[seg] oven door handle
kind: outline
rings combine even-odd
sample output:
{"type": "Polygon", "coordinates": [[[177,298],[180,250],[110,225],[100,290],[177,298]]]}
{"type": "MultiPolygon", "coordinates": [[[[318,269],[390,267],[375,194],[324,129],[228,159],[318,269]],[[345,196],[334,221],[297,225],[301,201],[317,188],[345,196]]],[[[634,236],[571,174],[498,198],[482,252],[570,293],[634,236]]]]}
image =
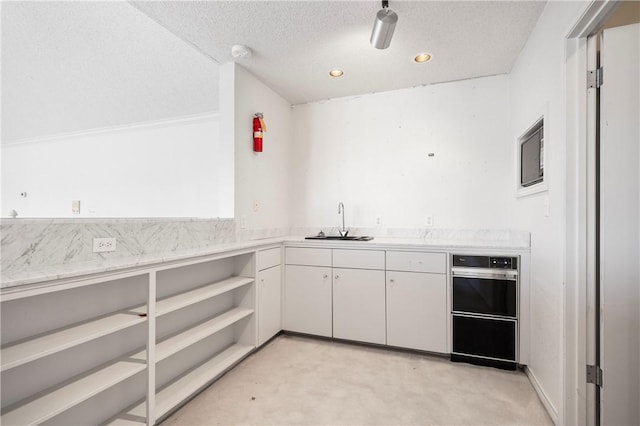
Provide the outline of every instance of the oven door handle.
{"type": "Polygon", "coordinates": [[[469,268],[452,268],[452,273],[453,277],[475,278],[484,279],[498,279],[516,281],[518,276],[517,271],[509,271],[481,270],[469,268]]]}

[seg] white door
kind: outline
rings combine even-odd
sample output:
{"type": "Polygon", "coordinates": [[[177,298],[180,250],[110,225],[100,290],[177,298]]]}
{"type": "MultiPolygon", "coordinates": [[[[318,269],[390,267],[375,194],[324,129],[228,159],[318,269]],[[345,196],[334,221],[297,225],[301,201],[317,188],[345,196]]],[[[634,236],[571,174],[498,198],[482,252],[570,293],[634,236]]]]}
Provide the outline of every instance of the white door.
{"type": "Polygon", "coordinates": [[[259,317],[258,338],[258,345],[261,345],[278,333],[282,328],[282,312],[281,307],[282,303],[281,266],[275,266],[259,272],[259,281],[258,286],[259,296],[258,319],[259,317]]]}
{"type": "Polygon", "coordinates": [[[332,284],[330,267],[322,267],[286,265],[285,274],[285,293],[284,322],[285,330],[328,337],[332,337],[332,284]]]}
{"type": "Polygon", "coordinates": [[[380,344],[386,344],[385,313],[385,272],[380,270],[368,270],[333,268],[333,337],[338,338],[380,344]]]}
{"type": "Polygon", "coordinates": [[[387,345],[443,353],[447,352],[447,318],[446,275],[408,272],[401,272],[389,271],[387,275],[387,282],[386,286],[387,294],[386,302],[387,310],[387,345]]]}
{"type": "Polygon", "coordinates": [[[603,374],[601,424],[606,425],[640,425],[640,175],[640,24],[626,26],[604,30],[601,58],[601,64],[604,70],[604,83],[600,90],[600,277],[601,312],[601,363],[603,374]]]}

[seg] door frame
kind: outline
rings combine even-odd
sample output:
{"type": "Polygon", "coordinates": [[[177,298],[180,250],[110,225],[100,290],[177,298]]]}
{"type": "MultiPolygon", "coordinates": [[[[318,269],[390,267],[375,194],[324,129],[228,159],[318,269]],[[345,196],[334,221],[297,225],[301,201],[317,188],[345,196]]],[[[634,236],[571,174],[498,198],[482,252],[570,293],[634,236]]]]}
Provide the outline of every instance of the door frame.
{"type": "Polygon", "coordinates": [[[566,78],[566,192],[565,278],[563,330],[564,375],[563,380],[563,397],[561,423],[571,425],[596,425],[593,391],[586,383],[586,365],[594,359],[593,343],[595,316],[598,311],[594,305],[596,260],[595,245],[596,241],[594,216],[596,195],[595,138],[596,116],[594,108],[596,98],[587,91],[587,72],[593,64],[593,55],[589,56],[594,43],[588,41],[611,15],[621,1],[615,0],[591,1],[566,36],[565,52],[566,78]]]}

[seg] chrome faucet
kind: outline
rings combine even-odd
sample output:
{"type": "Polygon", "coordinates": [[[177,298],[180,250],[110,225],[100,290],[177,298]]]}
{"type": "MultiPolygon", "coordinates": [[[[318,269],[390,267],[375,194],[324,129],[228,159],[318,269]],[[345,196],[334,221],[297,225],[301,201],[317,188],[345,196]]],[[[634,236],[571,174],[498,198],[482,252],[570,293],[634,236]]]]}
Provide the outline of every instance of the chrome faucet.
{"type": "Polygon", "coordinates": [[[341,202],[339,202],[338,209],[338,214],[342,214],[342,227],[339,231],[340,236],[345,237],[346,237],[349,231],[347,230],[345,226],[344,211],[344,204],[341,202]]]}

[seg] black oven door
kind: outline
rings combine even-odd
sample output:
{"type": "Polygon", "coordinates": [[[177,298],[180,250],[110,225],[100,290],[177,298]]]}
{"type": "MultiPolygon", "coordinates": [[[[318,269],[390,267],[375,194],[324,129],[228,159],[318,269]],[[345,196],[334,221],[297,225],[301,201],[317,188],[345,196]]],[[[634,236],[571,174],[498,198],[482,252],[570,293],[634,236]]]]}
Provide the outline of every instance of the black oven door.
{"type": "Polygon", "coordinates": [[[459,273],[453,272],[452,308],[454,312],[488,315],[513,318],[517,318],[517,278],[509,273],[486,274],[478,273],[473,274],[459,273]]]}
{"type": "Polygon", "coordinates": [[[515,362],[517,359],[516,349],[517,345],[517,320],[507,319],[486,318],[453,314],[453,353],[457,355],[465,355],[505,361],[515,362]]]}

